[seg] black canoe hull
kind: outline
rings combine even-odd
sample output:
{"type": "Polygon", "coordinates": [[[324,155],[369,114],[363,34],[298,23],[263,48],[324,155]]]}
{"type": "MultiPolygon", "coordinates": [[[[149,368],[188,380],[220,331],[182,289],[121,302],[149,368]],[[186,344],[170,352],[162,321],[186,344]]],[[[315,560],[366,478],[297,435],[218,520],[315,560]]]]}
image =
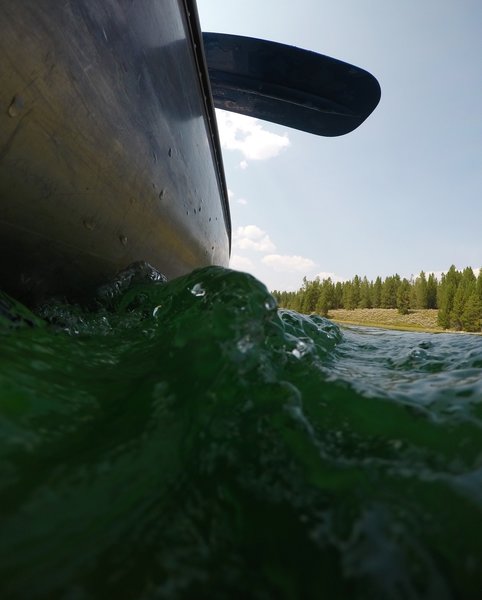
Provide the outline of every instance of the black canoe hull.
{"type": "Polygon", "coordinates": [[[195,3],[179,0],[71,0],[25,0],[15,3],[3,2],[0,7],[0,46],[2,58],[0,76],[0,287],[30,302],[54,294],[77,298],[134,261],[147,261],[171,279],[201,265],[229,263],[230,223],[225,182],[195,3]]]}

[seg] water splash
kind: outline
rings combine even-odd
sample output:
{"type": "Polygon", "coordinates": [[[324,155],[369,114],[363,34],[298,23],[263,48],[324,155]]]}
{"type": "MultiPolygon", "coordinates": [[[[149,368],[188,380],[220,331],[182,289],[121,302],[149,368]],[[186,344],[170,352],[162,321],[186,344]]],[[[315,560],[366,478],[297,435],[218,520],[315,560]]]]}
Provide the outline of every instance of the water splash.
{"type": "Polygon", "coordinates": [[[118,273],[113,280],[102,286],[97,291],[98,299],[105,304],[111,304],[121,297],[124,292],[134,285],[154,283],[161,284],[166,282],[167,278],[148,263],[144,261],[137,261],[118,273]]]}
{"type": "Polygon", "coordinates": [[[206,295],[206,291],[203,287],[201,282],[194,284],[190,291],[196,297],[203,297],[206,295]]]}
{"type": "Polygon", "coordinates": [[[41,319],[6,297],[0,307],[0,463],[0,590],[5,598],[327,598],[478,598],[482,583],[482,507],[481,486],[482,349],[476,336],[407,334],[356,328],[342,330],[324,318],[276,310],[266,287],[248,275],[211,266],[167,283],[144,280],[118,286],[105,303],[90,309],[56,303],[43,307],[41,319]]]}

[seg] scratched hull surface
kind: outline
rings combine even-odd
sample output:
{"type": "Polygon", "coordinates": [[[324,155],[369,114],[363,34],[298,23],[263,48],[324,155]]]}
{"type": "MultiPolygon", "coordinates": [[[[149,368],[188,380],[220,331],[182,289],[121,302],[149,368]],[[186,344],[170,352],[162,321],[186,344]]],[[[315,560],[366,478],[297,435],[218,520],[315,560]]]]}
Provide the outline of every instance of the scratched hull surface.
{"type": "Polygon", "coordinates": [[[198,73],[204,69],[196,38],[200,35],[194,2],[175,0],[106,1],[78,0],[65,2],[26,0],[21,3],[2,3],[0,7],[0,49],[3,57],[0,84],[0,250],[5,258],[0,268],[3,288],[30,302],[54,293],[76,296],[136,260],[148,261],[170,278],[204,265],[228,263],[230,226],[222,165],[210,98],[198,73]]]}

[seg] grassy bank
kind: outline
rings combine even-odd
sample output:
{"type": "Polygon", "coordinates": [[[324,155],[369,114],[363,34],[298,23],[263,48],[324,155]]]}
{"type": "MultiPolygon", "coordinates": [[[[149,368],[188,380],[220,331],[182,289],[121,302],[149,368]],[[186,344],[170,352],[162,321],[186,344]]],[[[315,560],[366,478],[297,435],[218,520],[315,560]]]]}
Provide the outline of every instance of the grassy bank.
{"type": "Polygon", "coordinates": [[[437,333],[446,331],[437,325],[437,315],[438,311],[435,309],[429,309],[411,310],[409,314],[405,315],[400,314],[397,309],[362,309],[349,310],[343,309],[330,310],[328,317],[337,323],[379,327],[401,330],[431,332],[437,333]]]}

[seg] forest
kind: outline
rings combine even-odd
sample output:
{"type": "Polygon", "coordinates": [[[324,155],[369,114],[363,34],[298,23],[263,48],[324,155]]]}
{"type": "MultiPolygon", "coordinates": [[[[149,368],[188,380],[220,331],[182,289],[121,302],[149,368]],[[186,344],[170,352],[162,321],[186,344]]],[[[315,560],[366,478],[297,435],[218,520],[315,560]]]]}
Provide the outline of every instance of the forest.
{"type": "Polygon", "coordinates": [[[341,308],[351,310],[357,308],[388,308],[397,309],[402,315],[418,309],[436,309],[438,324],[445,329],[461,331],[478,332],[482,331],[482,268],[476,276],[471,266],[460,271],[454,265],[438,279],[432,274],[427,275],[422,271],[417,278],[402,278],[397,274],[385,278],[377,277],[374,281],[357,275],[350,281],[334,282],[329,278],[321,280],[317,277],[311,281],[304,277],[302,287],[296,292],[276,291],[272,292],[280,308],[292,309],[305,314],[315,313],[329,317],[329,310],[341,308]]]}

